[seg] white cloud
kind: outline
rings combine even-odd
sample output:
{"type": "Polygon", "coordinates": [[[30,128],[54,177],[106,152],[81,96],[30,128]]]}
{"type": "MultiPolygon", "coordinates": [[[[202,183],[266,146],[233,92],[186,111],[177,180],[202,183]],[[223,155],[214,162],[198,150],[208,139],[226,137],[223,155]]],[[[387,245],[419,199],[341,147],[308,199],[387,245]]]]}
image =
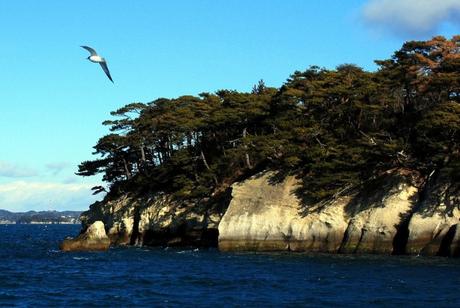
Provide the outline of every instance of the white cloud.
{"type": "Polygon", "coordinates": [[[68,162],[52,162],[54,163],[49,163],[45,165],[48,170],[51,171],[52,174],[55,175],[59,174],[61,171],[67,168],[72,165],[68,162]]]}
{"type": "Polygon", "coordinates": [[[0,161],[0,177],[16,178],[29,177],[35,176],[39,173],[34,169],[27,166],[21,165],[16,164],[4,161],[0,161]]]}
{"type": "Polygon", "coordinates": [[[43,210],[83,210],[88,209],[90,204],[99,199],[101,195],[93,197],[91,189],[96,184],[83,184],[45,183],[20,181],[10,182],[11,183],[0,184],[0,208],[12,211],[43,210]]]}
{"type": "Polygon", "coordinates": [[[363,7],[363,16],[366,22],[370,25],[393,33],[402,36],[409,35],[413,36],[434,35],[441,25],[445,23],[460,24],[460,0],[371,0],[363,7]]]}

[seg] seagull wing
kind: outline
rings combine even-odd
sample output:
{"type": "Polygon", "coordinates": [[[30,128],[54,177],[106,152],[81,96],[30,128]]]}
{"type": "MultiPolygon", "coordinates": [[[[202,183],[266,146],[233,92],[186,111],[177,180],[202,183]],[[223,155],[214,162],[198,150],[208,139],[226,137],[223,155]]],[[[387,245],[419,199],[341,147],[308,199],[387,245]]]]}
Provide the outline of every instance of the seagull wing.
{"type": "Polygon", "coordinates": [[[105,62],[101,62],[99,63],[102,68],[107,76],[110,80],[110,82],[111,80],[113,84],[114,83],[109,71],[108,66],[107,68],[107,63],[105,62]]]}
{"type": "Polygon", "coordinates": [[[93,48],[86,46],[80,46],[85,49],[89,52],[90,52],[91,56],[97,55],[97,53],[93,48]]]}

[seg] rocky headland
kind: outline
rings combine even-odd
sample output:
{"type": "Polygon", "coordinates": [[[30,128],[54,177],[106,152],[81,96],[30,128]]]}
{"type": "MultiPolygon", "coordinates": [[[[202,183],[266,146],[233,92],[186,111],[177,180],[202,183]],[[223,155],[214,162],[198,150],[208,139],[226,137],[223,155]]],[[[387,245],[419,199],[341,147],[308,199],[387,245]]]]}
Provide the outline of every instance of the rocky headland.
{"type": "Polygon", "coordinates": [[[168,195],[150,196],[132,196],[127,194],[113,200],[107,200],[93,204],[90,210],[81,215],[84,231],[98,221],[102,221],[112,245],[128,245],[218,247],[222,251],[286,251],[305,252],[395,254],[459,256],[460,232],[458,225],[460,218],[460,186],[445,181],[442,173],[433,174],[428,178],[422,178],[418,172],[405,169],[392,169],[359,187],[350,188],[331,198],[315,204],[305,204],[301,197],[299,180],[294,176],[288,176],[281,180],[277,179],[275,172],[262,172],[240,182],[235,183],[209,207],[210,200],[182,203],[175,201],[168,195]]]}
{"type": "Polygon", "coordinates": [[[105,186],[93,186],[94,193],[107,192],[106,197],[82,214],[83,232],[94,222],[101,220],[112,245],[131,245],[217,247],[223,251],[291,251],[458,256],[460,233],[458,226],[460,215],[460,35],[449,38],[438,36],[426,41],[408,41],[387,60],[376,60],[377,71],[367,71],[353,64],[342,64],[331,70],[314,65],[303,71],[295,71],[280,88],[269,87],[261,80],[248,92],[221,90],[171,98],[159,98],[147,103],[133,102],[111,112],[112,118],[103,122],[111,132],[100,138],[94,146],[95,159],[81,162],[76,174],[82,176],[102,175],[105,186]]]}

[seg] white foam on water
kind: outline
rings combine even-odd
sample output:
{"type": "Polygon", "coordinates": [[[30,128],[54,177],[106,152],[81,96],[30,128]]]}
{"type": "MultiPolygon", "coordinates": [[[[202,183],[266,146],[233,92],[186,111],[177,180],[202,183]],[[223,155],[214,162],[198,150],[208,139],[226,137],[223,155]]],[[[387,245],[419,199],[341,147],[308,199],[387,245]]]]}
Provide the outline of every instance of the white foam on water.
{"type": "Polygon", "coordinates": [[[85,257],[73,257],[74,260],[89,260],[89,258],[85,257]]]}

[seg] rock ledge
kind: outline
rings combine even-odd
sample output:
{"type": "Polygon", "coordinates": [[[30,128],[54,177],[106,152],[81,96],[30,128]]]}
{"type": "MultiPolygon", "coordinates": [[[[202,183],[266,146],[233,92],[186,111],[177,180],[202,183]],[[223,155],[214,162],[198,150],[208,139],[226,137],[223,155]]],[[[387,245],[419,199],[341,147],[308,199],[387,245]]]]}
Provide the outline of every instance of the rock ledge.
{"type": "Polygon", "coordinates": [[[63,251],[105,251],[109,249],[110,245],[110,241],[105,231],[104,225],[102,221],[96,221],[90,225],[86,231],[75,238],[70,238],[66,239],[61,243],[60,248],[63,251]]]}

